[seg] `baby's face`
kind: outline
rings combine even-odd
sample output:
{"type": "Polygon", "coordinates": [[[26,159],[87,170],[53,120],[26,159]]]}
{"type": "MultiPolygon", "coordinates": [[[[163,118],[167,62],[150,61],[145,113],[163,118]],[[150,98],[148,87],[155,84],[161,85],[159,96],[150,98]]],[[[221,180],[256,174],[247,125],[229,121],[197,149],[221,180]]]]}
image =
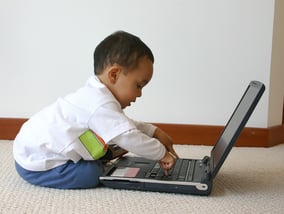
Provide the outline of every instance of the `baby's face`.
{"type": "Polygon", "coordinates": [[[146,57],[140,59],[138,66],[134,69],[126,72],[121,72],[114,86],[114,92],[113,90],[114,95],[120,103],[123,110],[126,106],[130,106],[132,102],[135,102],[137,97],[141,97],[142,95],[142,90],[145,85],[151,80],[153,72],[153,64],[151,60],[150,60],[146,57]]]}

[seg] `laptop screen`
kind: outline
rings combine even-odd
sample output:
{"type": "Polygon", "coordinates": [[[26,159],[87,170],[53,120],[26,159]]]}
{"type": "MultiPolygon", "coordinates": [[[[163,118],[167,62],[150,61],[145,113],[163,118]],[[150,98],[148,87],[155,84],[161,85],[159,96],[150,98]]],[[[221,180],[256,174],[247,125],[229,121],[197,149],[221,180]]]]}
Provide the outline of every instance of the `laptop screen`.
{"type": "Polygon", "coordinates": [[[249,85],[239,103],[225,127],[221,135],[212,150],[211,153],[212,164],[213,168],[211,167],[212,176],[215,177],[231,149],[239,136],[241,131],[247,122],[254,109],[258,102],[265,89],[265,85],[260,82],[256,81],[252,81],[249,85]]]}

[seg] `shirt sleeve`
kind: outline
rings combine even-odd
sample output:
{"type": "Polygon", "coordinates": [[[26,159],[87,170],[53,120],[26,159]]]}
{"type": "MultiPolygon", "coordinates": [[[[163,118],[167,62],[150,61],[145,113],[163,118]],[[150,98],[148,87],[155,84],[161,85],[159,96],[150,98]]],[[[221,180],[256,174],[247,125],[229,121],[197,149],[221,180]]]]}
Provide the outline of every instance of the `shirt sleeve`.
{"type": "Polygon", "coordinates": [[[148,123],[137,121],[130,119],[133,123],[134,125],[135,123],[136,128],[142,132],[143,133],[149,136],[149,137],[153,137],[155,131],[157,127],[149,123],[148,123]]]}
{"type": "Polygon", "coordinates": [[[156,139],[148,136],[137,129],[133,129],[122,134],[113,139],[112,142],[118,145],[124,149],[133,153],[139,156],[153,160],[161,160],[164,156],[166,152],[166,150],[164,146],[156,139]]]}
{"type": "Polygon", "coordinates": [[[156,139],[152,137],[156,128],[156,127],[150,124],[135,121],[128,118],[121,109],[119,105],[114,102],[109,103],[105,104],[96,110],[90,119],[89,124],[89,128],[93,130],[97,134],[108,144],[116,144],[121,147],[139,156],[154,160],[159,160],[163,158],[165,154],[166,150],[164,146],[156,139]]]}

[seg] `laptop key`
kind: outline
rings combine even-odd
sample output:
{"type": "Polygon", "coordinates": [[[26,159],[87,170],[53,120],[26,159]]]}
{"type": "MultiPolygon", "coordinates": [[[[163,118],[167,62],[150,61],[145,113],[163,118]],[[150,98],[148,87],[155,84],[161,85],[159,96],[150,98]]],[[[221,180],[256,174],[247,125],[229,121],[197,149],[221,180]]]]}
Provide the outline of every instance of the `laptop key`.
{"type": "Polygon", "coordinates": [[[176,180],[180,169],[182,163],[182,159],[177,159],[177,160],[174,166],[173,167],[173,168],[170,174],[173,180],[176,180]]]}
{"type": "Polygon", "coordinates": [[[161,167],[158,173],[157,172],[157,177],[162,177],[166,174],[164,174],[164,171],[161,167]]]}
{"type": "Polygon", "coordinates": [[[160,169],[160,166],[158,162],[154,165],[154,166],[152,170],[151,169],[150,177],[154,177],[157,176],[158,173],[160,169]]]}
{"type": "Polygon", "coordinates": [[[192,181],[193,179],[193,174],[195,173],[193,173],[195,168],[195,164],[196,160],[191,160],[191,164],[190,164],[186,179],[186,181],[192,181]]]}
{"type": "Polygon", "coordinates": [[[146,171],[145,178],[155,178],[157,175],[160,169],[160,166],[158,162],[152,167],[154,168],[151,168],[147,173],[146,171]]]}
{"type": "Polygon", "coordinates": [[[182,163],[179,173],[179,174],[177,178],[177,179],[182,181],[185,180],[188,168],[189,160],[183,160],[182,163]]]}

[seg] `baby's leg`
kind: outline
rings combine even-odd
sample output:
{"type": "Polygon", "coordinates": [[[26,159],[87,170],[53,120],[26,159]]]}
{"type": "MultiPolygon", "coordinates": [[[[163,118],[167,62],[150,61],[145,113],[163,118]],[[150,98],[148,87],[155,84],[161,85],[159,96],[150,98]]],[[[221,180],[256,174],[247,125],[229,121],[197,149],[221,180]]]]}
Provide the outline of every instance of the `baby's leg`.
{"type": "Polygon", "coordinates": [[[16,169],[19,175],[25,180],[30,183],[35,185],[54,188],[65,189],[72,189],[93,188],[99,185],[99,177],[103,171],[103,166],[101,161],[89,161],[81,160],[76,163],[69,161],[65,164],[57,167],[53,169],[45,171],[30,171],[23,168],[16,163],[16,169]]]}

